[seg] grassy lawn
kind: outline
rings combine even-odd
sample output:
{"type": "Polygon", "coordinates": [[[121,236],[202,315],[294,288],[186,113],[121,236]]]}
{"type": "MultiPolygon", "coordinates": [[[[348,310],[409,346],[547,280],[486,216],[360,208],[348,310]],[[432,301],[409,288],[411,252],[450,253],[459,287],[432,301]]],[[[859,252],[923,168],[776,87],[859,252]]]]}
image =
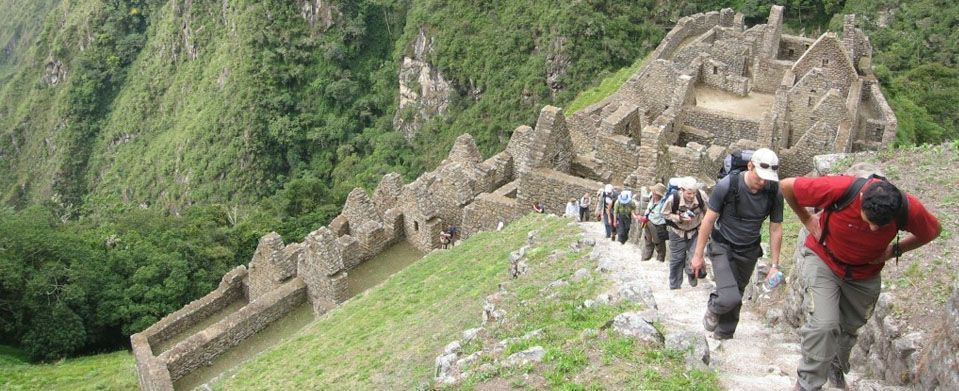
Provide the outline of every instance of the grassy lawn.
{"type": "Polygon", "coordinates": [[[306,327],[299,335],[240,367],[235,373],[216,386],[221,389],[412,389],[433,387],[434,360],[448,343],[459,339],[463,330],[481,326],[483,298],[503,287],[503,299],[496,307],[506,311],[506,322],[488,325],[480,337],[463,347],[463,355],[489,348],[504,338],[523,336],[534,330],[541,330],[539,336],[509,344],[501,354],[483,353],[479,364],[492,362],[532,346],[542,346],[548,354],[542,363],[512,368],[495,367],[487,371],[477,371],[458,386],[468,390],[488,383],[523,387],[579,389],[625,388],[666,389],[717,389],[713,373],[684,371],[681,353],[648,349],[629,339],[608,335],[601,328],[618,313],[638,307],[632,303],[581,309],[579,304],[607,288],[599,276],[544,290],[546,284],[571,275],[579,268],[594,269],[587,250],[571,251],[570,244],[579,238],[579,228],[568,225],[568,220],[549,216],[531,215],[509,225],[503,232],[479,233],[451,251],[436,251],[306,327]],[[524,245],[529,231],[538,230],[540,239],[527,251],[528,273],[512,281],[507,274],[508,254],[524,245]]]}
{"type": "Polygon", "coordinates": [[[631,66],[623,68],[611,74],[602,80],[599,85],[581,92],[567,107],[564,114],[568,116],[586,107],[599,102],[619,90],[623,84],[645,64],[649,60],[649,55],[635,61],[631,66]]]}
{"type": "Polygon", "coordinates": [[[138,384],[134,360],[130,352],[122,351],[78,358],[61,360],[50,364],[32,364],[26,361],[24,356],[16,349],[0,345],[0,389],[9,390],[130,390],[138,388],[138,384]]]}

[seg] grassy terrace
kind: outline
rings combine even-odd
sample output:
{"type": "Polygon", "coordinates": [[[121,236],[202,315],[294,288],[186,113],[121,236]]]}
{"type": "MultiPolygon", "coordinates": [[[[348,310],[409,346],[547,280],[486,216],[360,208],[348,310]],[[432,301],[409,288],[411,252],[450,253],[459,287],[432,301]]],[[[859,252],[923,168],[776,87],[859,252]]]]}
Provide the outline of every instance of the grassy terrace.
{"type": "Polygon", "coordinates": [[[37,365],[29,363],[20,352],[10,347],[0,346],[0,389],[9,390],[129,390],[138,388],[137,377],[133,358],[130,353],[123,351],[78,358],[62,360],[54,363],[37,365]]]}
{"type": "Polygon", "coordinates": [[[480,326],[483,300],[504,282],[505,296],[497,308],[506,310],[508,322],[488,327],[481,337],[464,346],[465,355],[509,337],[519,337],[541,328],[542,336],[509,345],[501,355],[482,355],[481,362],[490,362],[535,345],[543,346],[547,353],[544,363],[517,368],[501,368],[475,373],[459,387],[469,390],[482,384],[577,389],[630,388],[675,389],[716,389],[715,377],[709,372],[684,372],[681,352],[649,350],[629,339],[608,335],[599,329],[616,315],[634,307],[633,303],[584,309],[577,306],[606,288],[598,276],[544,291],[548,283],[571,275],[579,267],[594,268],[586,257],[587,250],[572,252],[569,245],[579,237],[578,227],[567,226],[568,220],[547,216],[531,215],[508,226],[503,232],[479,233],[451,251],[436,251],[305,328],[298,336],[246,364],[216,387],[223,389],[266,388],[277,389],[404,389],[432,387],[434,359],[448,342],[459,339],[463,330],[480,326]],[[508,254],[523,245],[530,230],[538,230],[540,240],[528,250],[529,273],[512,282],[507,275],[508,254]]]}

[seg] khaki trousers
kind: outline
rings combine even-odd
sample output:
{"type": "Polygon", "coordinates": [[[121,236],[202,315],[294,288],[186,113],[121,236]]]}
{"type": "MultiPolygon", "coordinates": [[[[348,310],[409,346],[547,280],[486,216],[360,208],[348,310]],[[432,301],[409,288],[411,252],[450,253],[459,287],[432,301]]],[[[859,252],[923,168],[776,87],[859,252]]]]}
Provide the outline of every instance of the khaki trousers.
{"type": "Polygon", "coordinates": [[[850,351],[857,341],[858,331],[871,316],[881,290],[881,280],[879,275],[865,280],[845,280],[838,276],[813,252],[807,248],[803,247],[797,260],[797,269],[800,286],[804,290],[807,315],[806,324],[800,329],[802,353],[802,358],[797,371],[800,383],[805,389],[818,390],[826,383],[830,365],[835,361],[844,373],[848,372],[850,351]]]}

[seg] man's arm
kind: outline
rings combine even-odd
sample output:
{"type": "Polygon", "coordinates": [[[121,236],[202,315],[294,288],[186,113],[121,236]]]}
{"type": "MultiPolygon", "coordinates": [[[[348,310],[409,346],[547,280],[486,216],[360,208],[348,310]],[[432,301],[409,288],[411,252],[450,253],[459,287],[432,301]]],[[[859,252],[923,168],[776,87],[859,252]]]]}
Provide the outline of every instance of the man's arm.
{"type": "Polygon", "coordinates": [[[778,271],[778,266],[780,263],[780,255],[782,243],[783,230],[782,229],[782,223],[775,223],[770,221],[769,229],[770,231],[770,241],[772,266],[767,274],[767,279],[778,271]]]}
{"type": "MultiPolygon", "coordinates": [[[[780,188],[784,199],[797,216],[813,238],[818,241],[821,235],[821,228],[818,222],[806,209],[798,203],[794,189],[795,181],[796,178],[787,178],[780,181],[780,188]]],[[[781,224],[779,238],[781,245],[781,224]]],[[[770,225],[770,234],[774,226],[770,225]]],[[[778,260],[778,251],[775,255],[778,260]]],[[[774,240],[771,236],[771,240],[774,240]]]]}
{"type": "Polygon", "coordinates": [[[708,240],[714,227],[714,223],[718,220],[719,214],[711,209],[707,208],[705,216],[700,225],[698,236],[695,248],[694,254],[691,260],[691,268],[694,275],[699,275],[700,270],[704,267],[704,251],[708,240]]]}

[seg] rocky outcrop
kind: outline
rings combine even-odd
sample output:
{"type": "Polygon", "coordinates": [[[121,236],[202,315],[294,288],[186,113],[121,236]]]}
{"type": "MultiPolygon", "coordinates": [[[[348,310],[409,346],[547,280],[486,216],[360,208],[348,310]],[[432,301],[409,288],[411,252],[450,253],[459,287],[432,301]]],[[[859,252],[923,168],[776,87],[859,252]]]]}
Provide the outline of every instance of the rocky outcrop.
{"type": "Polygon", "coordinates": [[[56,59],[51,59],[46,63],[43,78],[43,79],[46,84],[50,86],[55,86],[65,79],[66,70],[61,61],[56,59]]]}
{"type": "Polygon", "coordinates": [[[301,0],[300,11],[303,18],[309,23],[311,27],[318,28],[322,31],[328,30],[334,23],[336,18],[341,16],[339,10],[333,5],[331,1],[317,0],[301,0]]]}
{"type": "Polygon", "coordinates": [[[451,84],[440,71],[427,61],[433,49],[433,38],[428,36],[426,27],[420,29],[419,33],[413,45],[413,57],[403,57],[399,73],[399,105],[393,120],[393,129],[402,132],[407,139],[412,139],[423,125],[431,119],[442,114],[447,110],[452,92],[451,84]]]}

